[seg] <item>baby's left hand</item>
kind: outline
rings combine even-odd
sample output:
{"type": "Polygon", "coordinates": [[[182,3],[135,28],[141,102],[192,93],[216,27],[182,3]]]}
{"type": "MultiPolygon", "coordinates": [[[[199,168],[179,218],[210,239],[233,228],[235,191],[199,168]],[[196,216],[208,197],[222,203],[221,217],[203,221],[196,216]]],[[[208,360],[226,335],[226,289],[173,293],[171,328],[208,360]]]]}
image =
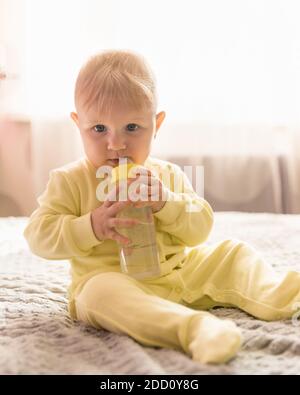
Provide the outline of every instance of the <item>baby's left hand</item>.
{"type": "Polygon", "coordinates": [[[141,207],[150,206],[153,213],[154,213],[162,209],[166,202],[167,197],[166,188],[158,177],[152,172],[146,168],[141,166],[141,171],[136,169],[137,176],[129,183],[128,188],[128,200],[132,201],[135,207],[141,207]]]}

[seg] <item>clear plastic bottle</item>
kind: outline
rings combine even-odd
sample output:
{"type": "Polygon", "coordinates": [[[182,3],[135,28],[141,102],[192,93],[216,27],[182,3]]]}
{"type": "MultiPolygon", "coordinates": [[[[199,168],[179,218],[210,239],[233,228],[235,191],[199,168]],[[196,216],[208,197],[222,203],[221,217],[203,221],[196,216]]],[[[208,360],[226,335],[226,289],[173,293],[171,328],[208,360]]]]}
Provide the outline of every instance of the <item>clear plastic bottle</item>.
{"type": "MultiPolygon", "coordinates": [[[[155,225],[151,207],[143,207],[139,208],[132,206],[125,208],[118,213],[117,217],[132,218],[139,219],[139,224],[129,228],[118,228],[117,231],[132,241],[127,245],[123,245],[119,244],[119,251],[121,271],[137,279],[144,279],[159,276],[161,272],[158,249],[157,249],[155,225]]],[[[130,163],[128,164],[124,163],[113,169],[113,178],[114,182],[120,181],[119,173],[124,173],[124,168],[120,172],[120,166],[125,166],[125,173],[128,177],[128,172],[131,167],[136,165],[130,163]]]]}

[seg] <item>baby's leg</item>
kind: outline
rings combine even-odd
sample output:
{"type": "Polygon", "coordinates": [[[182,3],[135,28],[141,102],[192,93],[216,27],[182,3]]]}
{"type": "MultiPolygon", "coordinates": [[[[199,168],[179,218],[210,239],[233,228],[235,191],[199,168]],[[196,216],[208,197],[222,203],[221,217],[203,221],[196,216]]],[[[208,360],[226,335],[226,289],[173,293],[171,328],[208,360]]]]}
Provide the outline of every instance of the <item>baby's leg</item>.
{"type": "Polygon", "coordinates": [[[209,246],[200,247],[191,252],[185,264],[181,270],[181,274],[186,284],[187,289],[183,298],[191,308],[199,303],[204,296],[208,296],[219,305],[227,303],[239,307],[252,315],[265,320],[276,320],[290,317],[299,309],[300,295],[300,273],[291,271],[281,275],[274,270],[271,265],[264,261],[256,249],[249,244],[236,239],[231,239],[209,246]]]}
{"type": "Polygon", "coordinates": [[[206,312],[200,312],[157,296],[142,283],[122,273],[109,272],[99,274],[88,280],[75,301],[78,319],[98,328],[102,328],[120,334],[127,334],[144,345],[180,349],[191,355],[193,359],[205,363],[222,363],[232,358],[237,352],[241,344],[241,335],[235,324],[227,320],[222,320],[206,312]]]}

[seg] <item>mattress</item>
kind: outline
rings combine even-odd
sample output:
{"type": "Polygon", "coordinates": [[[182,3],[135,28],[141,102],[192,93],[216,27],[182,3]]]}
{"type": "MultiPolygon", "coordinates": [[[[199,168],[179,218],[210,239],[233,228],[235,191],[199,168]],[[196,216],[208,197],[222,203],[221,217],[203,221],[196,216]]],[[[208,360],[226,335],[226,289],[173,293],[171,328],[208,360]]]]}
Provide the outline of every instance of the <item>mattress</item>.
{"type": "MultiPolygon", "coordinates": [[[[70,278],[68,261],[50,261],[34,256],[30,251],[22,235],[28,217],[0,217],[0,374],[169,374],[298,374],[300,370],[300,322],[295,320],[286,320],[278,322],[266,322],[258,320],[237,309],[231,308],[215,308],[211,312],[220,318],[232,318],[241,329],[244,339],[242,349],[234,359],[225,365],[202,365],[179,351],[154,347],[144,347],[126,335],[117,335],[104,330],[97,330],[70,319],[68,315],[66,293],[70,278]]],[[[217,212],[215,216],[215,223],[207,245],[231,237],[249,242],[259,251],[263,259],[272,264],[277,271],[292,270],[300,270],[300,215],[288,215],[263,213],[217,212]]]]}

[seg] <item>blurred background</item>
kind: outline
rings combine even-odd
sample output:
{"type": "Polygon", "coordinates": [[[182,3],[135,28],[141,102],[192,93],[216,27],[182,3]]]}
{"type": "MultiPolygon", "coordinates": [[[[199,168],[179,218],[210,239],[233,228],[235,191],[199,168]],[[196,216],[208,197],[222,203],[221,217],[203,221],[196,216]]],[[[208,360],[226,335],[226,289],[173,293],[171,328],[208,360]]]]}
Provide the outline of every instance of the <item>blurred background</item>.
{"type": "Polygon", "coordinates": [[[204,165],[204,196],[216,211],[234,211],[291,213],[300,213],[300,2],[294,0],[71,0],[0,0],[0,216],[28,216],[37,205],[36,199],[45,188],[50,170],[77,159],[83,155],[79,134],[68,116],[74,110],[73,93],[76,76],[83,62],[95,52],[110,48],[135,50],[146,57],[156,75],[159,97],[159,111],[164,110],[167,116],[153,147],[153,155],[185,166],[204,165]]]}

